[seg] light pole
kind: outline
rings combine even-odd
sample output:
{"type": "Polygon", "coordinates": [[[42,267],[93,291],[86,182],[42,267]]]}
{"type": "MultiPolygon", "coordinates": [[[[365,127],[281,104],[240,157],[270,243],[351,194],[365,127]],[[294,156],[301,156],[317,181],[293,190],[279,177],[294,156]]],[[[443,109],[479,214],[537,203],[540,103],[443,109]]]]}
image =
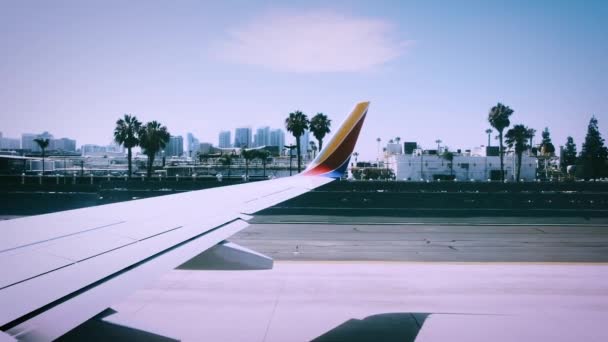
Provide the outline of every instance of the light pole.
{"type": "Polygon", "coordinates": [[[377,143],[377,164],[379,164],[380,150],[380,146],[381,138],[379,137],[376,139],[377,143]]]}
{"type": "Polygon", "coordinates": [[[438,139],[434,142],[437,144],[437,153],[439,154],[440,149],[440,145],[442,142],[442,140],[438,139]]]}
{"type": "Polygon", "coordinates": [[[423,151],[421,146],[419,144],[418,146],[420,153],[421,169],[421,173],[420,177],[421,181],[424,179],[423,174],[423,151]]]}
{"type": "Polygon", "coordinates": [[[289,167],[290,177],[292,174],[292,170],[293,150],[297,148],[297,145],[292,144],[290,145],[285,145],[284,148],[288,149],[289,153],[289,157],[290,161],[289,167]]]}

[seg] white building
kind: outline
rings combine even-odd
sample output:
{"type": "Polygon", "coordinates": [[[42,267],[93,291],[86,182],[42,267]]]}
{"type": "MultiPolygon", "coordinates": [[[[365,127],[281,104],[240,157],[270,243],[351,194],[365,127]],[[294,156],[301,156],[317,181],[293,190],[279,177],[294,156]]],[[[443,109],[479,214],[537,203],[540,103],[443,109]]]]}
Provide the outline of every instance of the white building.
{"type": "Polygon", "coordinates": [[[395,154],[401,154],[402,152],[402,145],[398,143],[387,143],[386,148],[386,153],[390,154],[388,155],[395,154]]]}
{"type": "MultiPolygon", "coordinates": [[[[388,167],[394,170],[397,180],[428,181],[432,181],[444,177],[448,177],[453,174],[456,180],[463,181],[469,180],[482,181],[486,181],[492,179],[496,180],[500,178],[500,158],[497,156],[482,156],[467,154],[454,154],[451,168],[448,160],[439,155],[421,153],[419,149],[415,154],[396,154],[388,156],[388,167]]],[[[535,181],[537,162],[535,157],[530,156],[525,153],[522,157],[522,162],[520,178],[526,181],[535,181]]],[[[504,157],[505,180],[515,181],[516,165],[516,156],[509,154],[504,157]]]]}
{"type": "Polygon", "coordinates": [[[82,156],[96,156],[105,155],[107,152],[107,148],[104,146],[97,145],[91,144],[85,144],[81,146],[81,152],[82,156]]]}

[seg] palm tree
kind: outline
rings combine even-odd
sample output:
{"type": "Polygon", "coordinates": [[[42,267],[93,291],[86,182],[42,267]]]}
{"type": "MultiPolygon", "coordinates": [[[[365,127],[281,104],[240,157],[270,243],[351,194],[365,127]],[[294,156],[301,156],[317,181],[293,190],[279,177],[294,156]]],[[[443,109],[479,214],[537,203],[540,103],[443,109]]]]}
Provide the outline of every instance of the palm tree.
{"type": "Polygon", "coordinates": [[[139,139],[139,144],[148,158],[147,173],[148,178],[150,178],[152,174],[152,170],[154,159],[157,153],[163,149],[164,149],[167,143],[170,139],[170,134],[168,131],[166,126],[162,126],[158,121],[152,121],[140,127],[138,135],[139,139]]]}
{"type": "Polygon", "coordinates": [[[397,136],[395,139],[396,142],[399,146],[399,154],[403,153],[402,148],[401,144],[400,146],[401,137],[397,136]]]}
{"type": "Polygon", "coordinates": [[[359,153],[358,152],[354,152],[353,155],[355,159],[355,166],[357,166],[359,153]]]}
{"type": "Polygon", "coordinates": [[[310,141],[309,144],[311,149],[313,153],[313,160],[316,156],[317,146],[315,142],[314,141],[310,141]]]}
{"type": "Polygon", "coordinates": [[[377,162],[379,162],[380,154],[380,148],[381,138],[379,137],[376,139],[377,143],[377,162]]]}
{"type": "Polygon", "coordinates": [[[443,158],[448,161],[448,165],[450,169],[450,174],[451,178],[453,175],[453,165],[454,153],[449,151],[447,147],[442,155],[441,154],[442,158],[443,158]]]}
{"type": "Polygon", "coordinates": [[[296,149],[298,161],[298,172],[301,172],[301,146],[300,138],[309,127],[309,121],[305,113],[304,115],[300,110],[290,113],[288,118],[286,118],[285,123],[286,129],[291,132],[296,140],[296,149]]]}
{"type": "Polygon", "coordinates": [[[531,149],[533,146],[533,139],[536,133],[536,130],[532,128],[529,128],[530,137],[529,138],[529,145],[531,149]]]}
{"type": "Polygon", "coordinates": [[[266,166],[268,162],[268,158],[270,157],[270,152],[267,150],[262,149],[260,150],[256,150],[257,154],[257,159],[258,157],[261,161],[263,168],[263,177],[266,177],[266,166]]]}
{"type": "Polygon", "coordinates": [[[249,162],[254,159],[257,158],[257,150],[251,149],[247,150],[244,146],[241,153],[241,155],[245,160],[245,167],[246,165],[245,176],[247,180],[248,176],[249,162]]]}
{"type": "Polygon", "coordinates": [[[228,177],[230,177],[231,173],[231,166],[234,153],[233,154],[227,153],[229,154],[222,154],[218,160],[223,166],[227,166],[228,168],[228,177]]]}
{"type": "Polygon", "coordinates": [[[324,113],[318,113],[310,119],[310,130],[318,141],[318,148],[321,152],[323,145],[323,139],[330,131],[331,121],[324,113]]]}
{"type": "Polygon", "coordinates": [[[532,135],[532,131],[527,127],[522,124],[517,124],[512,129],[508,130],[505,136],[506,138],[506,142],[509,148],[514,148],[515,153],[517,157],[517,162],[516,181],[519,182],[520,178],[522,156],[523,152],[530,147],[528,144],[529,140],[532,135]]]}
{"type": "Polygon", "coordinates": [[[488,120],[491,126],[497,130],[499,134],[499,152],[500,160],[501,180],[505,181],[504,180],[504,157],[503,134],[503,130],[510,125],[509,117],[515,112],[511,108],[500,103],[499,102],[496,106],[492,107],[490,111],[488,116],[488,120]]]}
{"type": "Polygon", "coordinates": [[[132,172],[132,148],[138,145],[139,141],[138,134],[141,127],[141,122],[134,116],[128,114],[124,114],[124,118],[122,118],[116,121],[116,126],[114,130],[114,138],[115,142],[119,144],[124,146],[127,150],[128,154],[128,177],[131,178],[132,172]]]}
{"type": "Polygon", "coordinates": [[[38,145],[40,148],[42,152],[42,175],[44,175],[45,171],[45,156],[46,148],[48,147],[49,143],[49,139],[39,138],[34,139],[34,140],[38,145]]]}

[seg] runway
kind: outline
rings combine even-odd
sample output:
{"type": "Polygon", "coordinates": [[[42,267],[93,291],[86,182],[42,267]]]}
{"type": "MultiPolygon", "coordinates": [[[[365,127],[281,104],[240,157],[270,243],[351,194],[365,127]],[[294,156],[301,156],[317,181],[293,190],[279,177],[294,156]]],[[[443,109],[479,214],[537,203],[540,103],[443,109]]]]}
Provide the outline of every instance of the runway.
{"type": "Polygon", "coordinates": [[[332,224],[314,223],[280,223],[254,224],[234,236],[232,241],[272,257],[276,260],[310,261],[315,260],[388,261],[425,262],[429,261],[454,262],[573,262],[595,263],[608,262],[608,226],[591,224],[583,225],[568,222],[561,224],[544,225],[520,223],[512,223],[500,225],[482,224],[467,224],[463,222],[436,224],[389,223],[379,224],[369,218],[368,221],[359,220],[355,223],[332,224]]]}

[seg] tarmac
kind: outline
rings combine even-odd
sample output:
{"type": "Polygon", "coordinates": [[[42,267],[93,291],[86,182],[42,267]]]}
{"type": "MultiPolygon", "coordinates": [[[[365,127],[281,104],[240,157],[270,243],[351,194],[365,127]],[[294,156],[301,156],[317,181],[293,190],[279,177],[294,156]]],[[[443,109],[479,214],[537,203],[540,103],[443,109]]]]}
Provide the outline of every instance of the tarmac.
{"type": "Polygon", "coordinates": [[[547,219],[550,224],[515,218],[490,219],[439,219],[422,221],[409,218],[358,218],[338,220],[334,217],[257,217],[252,225],[234,236],[231,241],[273,257],[276,262],[272,270],[240,271],[212,271],[174,270],[156,282],[112,306],[117,313],[104,325],[92,320],[69,334],[63,340],[77,340],[93,327],[97,338],[114,338],[119,323],[130,327],[131,337],[160,341],[419,341],[608,341],[608,226],[600,221],[565,221],[547,219]]]}
{"type": "MultiPolygon", "coordinates": [[[[271,342],[308,341],[530,341],[608,341],[608,265],[556,264],[462,264],[387,262],[278,261],[270,271],[172,271],[147,288],[135,293],[125,300],[112,306],[118,313],[114,320],[149,333],[137,336],[146,340],[167,341],[266,341],[271,342]]],[[[94,336],[101,340],[115,336],[111,334],[104,336],[98,326],[94,336]]],[[[71,334],[72,340],[79,340],[77,331],[71,334]]]]}
{"type": "Polygon", "coordinates": [[[601,221],[575,220],[570,219],[554,220],[549,224],[538,223],[536,219],[514,218],[493,219],[499,224],[480,218],[472,219],[436,218],[432,220],[416,218],[387,218],[383,220],[363,217],[343,219],[338,225],[335,217],[302,217],[256,217],[255,222],[279,222],[275,223],[256,223],[235,235],[231,241],[267,255],[276,260],[303,261],[318,261],[322,260],[343,261],[461,262],[555,262],[598,263],[608,262],[608,226],[601,221]]]}

